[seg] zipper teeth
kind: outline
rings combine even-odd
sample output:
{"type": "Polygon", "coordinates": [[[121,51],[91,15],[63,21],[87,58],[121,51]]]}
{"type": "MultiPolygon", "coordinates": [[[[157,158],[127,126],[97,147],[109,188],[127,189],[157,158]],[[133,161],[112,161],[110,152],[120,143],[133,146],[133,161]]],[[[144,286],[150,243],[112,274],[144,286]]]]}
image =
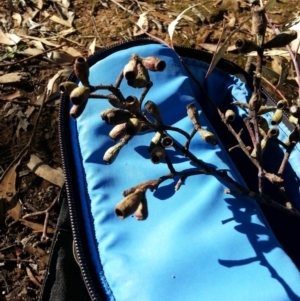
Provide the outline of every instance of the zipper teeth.
{"type": "Polygon", "coordinates": [[[68,201],[70,218],[71,227],[77,255],[80,269],[87,289],[90,296],[93,301],[99,301],[101,300],[93,284],[90,274],[88,273],[88,269],[87,265],[85,261],[82,247],[80,239],[78,224],[78,220],[74,204],[74,198],[72,186],[71,175],[68,163],[66,159],[68,152],[67,148],[65,144],[65,134],[63,125],[65,121],[64,110],[65,103],[66,99],[62,95],[61,100],[59,115],[59,132],[60,148],[62,156],[62,163],[63,169],[65,173],[65,180],[66,192],[68,201]]]}
{"type": "MultiPolygon", "coordinates": [[[[75,246],[76,254],[78,258],[78,261],[82,276],[87,289],[90,296],[93,301],[102,301],[92,279],[88,267],[86,263],[81,241],[80,237],[80,233],[78,223],[78,219],[74,203],[75,202],[74,197],[71,178],[72,178],[69,166],[69,162],[67,160],[69,150],[67,149],[65,135],[65,125],[67,121],[65,117],[65,111],[66,101],[67,101],[65,96],[61,96],[60,100],[59,121],[59,141],[62,160],[62,164],[65,175],[65,180],[66,192],[68,201],[71,227],[75,246]]],[[[98,51],[94,54],[88,57],[87,61],[90,62],[97,56],[115,47],[128,43],[129,42],[123,42],[119,43],[116,43],[112,45],[98,51]]],[[[72,71],[69,76],[67,80],[73,81],[77,80],[74,71],[72,71]]],[[[146,38],[145,40],[151,40],[146,38]]]]}
{"type": "MultiPolygon", "coordinates": [[[[65,180],[66,192],[68,201],[71,227],[80,269],[82,274],[83,279],[90,296],[93,301],[102,301],[102,300],[94,284],[86,262],[81,242],[77,215],[74,203],[75,201],[72,186],[72,177],[67,159],[69,151],[66,146],[65,125],[67,121],[65,117],[65,102],[67,101],[65,96],[61,96],[60,102],[59,119],[59,140],[62,159],[62,164],[65,175],[65,180]]],[[[94,64],[93,60],[98,56],[112,49],[123,45],[140,41],[147,41],[157,43],[159,44],[159,42],[148,37],[142,37],[134,39],[124,42],[116,43],[98,51],[87,58],[87,62],[90,63],[90,68],[94,64]]],[[[226,58],[221,59],[228,64],[241,69],[241,73],[246,77],[251,78],[244,70],[234,63],[226,58]]],[[[175,46],[175,50],[188,50],[197,51],[197,49],[183,46],[175,46]]],[[[263,93],[275,104],[277,103],[272,96],[263,88],[262,89],[263,93]]],[[[68,80],[75,81],[76,77],[73,70],[69,75],[68,80]]],[[[288,114],[284,111],[285,116],[288,117],[288,114]]]]}

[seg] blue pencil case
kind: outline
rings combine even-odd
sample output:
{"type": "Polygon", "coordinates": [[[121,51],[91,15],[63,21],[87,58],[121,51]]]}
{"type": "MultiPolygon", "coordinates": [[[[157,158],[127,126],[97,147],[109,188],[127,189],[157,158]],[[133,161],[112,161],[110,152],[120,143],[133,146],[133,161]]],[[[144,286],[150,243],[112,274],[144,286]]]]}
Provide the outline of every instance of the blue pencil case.
{"type": "MultiPolygon", "coordinates": [[[[103,94],[97,98],[89,98],[77,119],[72,118],[69,113],[73,106],[68,95],[62,95],[60,113],[60,139],[76,257],[86,285],[92,300],[127,301],[238,300],[275,301],[300,300],[300,275],[297,266],[297,242],[285,241],[287,231],[281,231],[284,227],[281,218],[288,223],[293,222],[293,229],[299,229],[299,223],[293,216],[265,205],[260,206],[253,198],[245,195],[245,191],[255,191],[257,186],[257,170],[239,148],[228,152],[229,148],[238,144],[222,122],[216,110],[206,98],[212,99],[221,111],[232,109],[238,115],[232,126],[238,131],[243,127],[243,118],[247,116],[247,109],[231,106],[232,101],[247,103],[251,96],[251,79],[232,63],[222,60],[209,76],[205,78],[210,57],[208,53],[176,47],[177,52],[152,40],[144,39],[120,44],[100,52],[89,58],[89,85],[94,86],[102,84],[111,89],[94,92],[103,94]],[[134,76],[140,76],[140,81],[135,81],[136,77],[122,78],[122,71],[134,53],[140,58],[157,57],[165,63],[164,71],[145,74],[139,69],[134,76]],[[136,102],[145,91],[144,80],[153,82],[144,99],[141,112],[118,115],[119,107],[112,110],[114,101],[136,102]],[[112,123],[127,124],[129,119],[131,124],[130,136],[124,144],[119,131],[111,140],[112,123]],[[118,78],[122,80],[118,91],[123,94],[108,100],[104,96],[117,94],[112,87],[118,78]],[[187,144],[187,139],[194,130],[195,134],[187,144]],[[226,189],[233,192],[225,194],[226,189]]],[[[296,209],[300,207],[299,189],[300,163],[299,146],[295,146],[284,174],[286,193],[296,209]]],[[[275,174],[284,152],[282,146],[270,141],[264,154],[265,169],[275,174]]],[[[285,141],[291,131],[289,123],[281,123],[279,139],[285,141]]],[[[280,197],[272,185],[266,184],[266,192],[276,201],[280,201],[280,197]]],[[[68,80],[81,84],[73,72],[68,80]]],[[[250,143],[249,138],[241,136],[250,143]]]]}

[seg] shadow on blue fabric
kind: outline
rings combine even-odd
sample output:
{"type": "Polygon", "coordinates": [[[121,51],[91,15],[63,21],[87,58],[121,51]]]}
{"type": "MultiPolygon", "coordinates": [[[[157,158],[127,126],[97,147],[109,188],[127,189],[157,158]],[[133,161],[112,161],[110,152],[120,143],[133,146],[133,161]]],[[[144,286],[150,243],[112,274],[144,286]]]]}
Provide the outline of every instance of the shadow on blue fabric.
{"type": "Polygon", "coordinates": [[[218,259],[219,263],[224,266],[230,268],[238,267],[244,265],[251,264],[254,262],[258,262],[260,265],[265,267],[269,272],[271,277],[280,283],[285,290],[290,300],[295,301],[299,301],[300,297],[295,293],[287,283],[279,274],[276,270],[268,261],[265,254],[270,252],[279,245],[274,244],[274,240],[270,240],[269,231],[266,231],[266,228],[260,225],[254,224],[251,221],[251,214],[249,215],[246,211],[244,207],[239,205],[235,200],[229,199],[223,200],[229,204],[228,208],[232,211],[233,217],[227,220],[222,221],[223,224],[234,220],[240,224],[234,227],[237,231],[245,235],[249,241],[255,252],[255,256],[248,258],[234,260],[218,259]]]}

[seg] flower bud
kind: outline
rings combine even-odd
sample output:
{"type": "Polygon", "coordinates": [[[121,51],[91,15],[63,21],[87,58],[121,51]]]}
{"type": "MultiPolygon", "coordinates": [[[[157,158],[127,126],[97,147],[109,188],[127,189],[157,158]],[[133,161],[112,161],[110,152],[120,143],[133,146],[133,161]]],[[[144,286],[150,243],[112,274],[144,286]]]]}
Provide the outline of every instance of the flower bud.
{"type": "Polygon", "coordinates": [[[78,118],[81,115],[85,108],[87,103],[87,101],[84,102],[79,105],[73,105],[70,111],[70,116],[74,119],[78,118]]]}
{"type": "Polygon", "coordinates": [[[267,135],[267,131],[266,133],[261,127],[258,127],[259,134],[263,137],[264,137],[267,135]]]}
{"type": "Polygon", "coordinates": [[[140,104],[138,100],[135,96],[128,96],[125,100],[124,104],[127,110],[134,114],[140,113],[140,104]]]}
{"type": "Polygon", "coordinates": [[[137,74],[135,78],[133,79],[128,80],[128,85],[134,88],[143,88],[148,87],[150,83],[150,79],[148,71],[145,67],[145,66],[140,63],[138,63],[137,66],[137,74]]]}
{"type": "Polygon", "coordinates": [[[91,92],[89,87],[81,86],[82,87],[77,87],[73,90],[72,91],[70,95],[70,99],[73,104],[78,105],[87,101],[89,97],[90,93],[91,92]]]}
{"type": "Polygon", "coordinates": [[[132,115],[130,112],[122,110],[123,109],[114,108],[110,108],[101,112],[100,117],[101,115],[102,120],[103,120],[108,124],[114,125],[123,123],[128,121],[132,116],[132,115]]]}
{"type": "Polygon", "coordinates": [[[225,112],[225,116],[226,122],[233,122],[235,120],[236,116],[235,112],[232,110],[228,110],[225,112]]]}
{"type": "Polygon", "coordinates": [[[132,193],[127,196],[120,202],[116,205],[115,210],[116,215],[121,219],[123,219],[133,214],[138,209],[139,205],[143,200],[145,197],[145,192],[140,190],[136,190],[136,191],[132,193]]]}
{"type": "Polygon", "coordinates": [[[107,164],[111,164],[117,157],[120,151],[124,145],[124,143],[120,142],[113,146],[108,149],[107,150],[104,155],[103,158],[103,159],[107,164]]]}
{"type": "Polygon", "coordinates": [[[123,70],[123,76],[128,80],[134,80],[136,77],[138,73],[137,65],[138,63],[138,56],[135,54],[133,54],[131,58],[127,64],[125,66],[123,70]]]}
{"type": "Polygon", "coordinates": [[[258,46],[261,47],[263,43],[267,25],[267,21],[266,19],[265,12],[264,8],[258,7],[260,6],[255,6],[252,11],[252,32],[256,37],[256,41],[258,46]]]}
{"type": "Polygon", "coordinates": [[[85,86],[89,86],[89,66],[85,58],[81,57],[77,57],[79,58],[76,58],[74,66],[74,72],[79,81],[85,86]]]}
{"type": "Polygon", "coordinates": [[[67,82],[63,82],[59,85],[59,89],[61,93],[65,93],[65,95],[70,95],[70,94],[74,89],[78,87],[79,86],[75,83],[70,81],[65,81],[67,82]]]}
{"type": "Polygon", "coordinates": [[[165,135],[167,136],[164,136],[161,142],[161,145],[165,148],[171,147],[173,144],[173,139],[169,136],[165,135]]]}
{"type": "Polygon", "coordinates": [[[289,118],[289,122],[293,123],[294,124],[298,124],[299,121],[298,118],[297,118],[292,115],[290,115],[289,118]]]}
{"type": "Polygon", "coordinates": [[[157,164],[163,161],[163,158],[164,160],[166,153],[165,155],[165,150],[162,146],[158,145],[151,151],[150,157],[151,161],[155,164],[157,164]]]}
{"type": "Polygon", "coordinates": [[[267,135],[269,138],[273,138],[273,139],[278,137],[279,135],[279,129],[276,127],[272,127],[272,129],[271,127],[267,133],[267,135]]]}
{"type": "Polygon", "coordinates": [[[141,59],[142,64],[147,68],[145,69],[147,69],[151,71],[163,71],[165,69],[166,65],[165,61],[159,59],[159,58],[152,56],[144,58],[141,59]]]}
{"type": "Polygon", "coordinates": [[[276,110],[273,115],[271,119],[271,125],[276,126],[274,125],[278,125],[282,120],[283,116],[283,111],[279,109],[276,109],[276,110]]]}
{"type": "Polygon", "coordinates": [[[272,39],[264,44],[263,47],[264,48],[269,48],[267,49],[276,48],[284,47],[290,43],[294,40],[297,39],[297,31],[293,31],[293,30],[291,31],[283,32],[277,35],[272,39]]]}
{"type": "Polygon", "coordinates": [[[245,54],[249,53],[253,51],[256,51],[260,48],[253,42],[248,40],[242,39],[238,39],[235,44],[236,48],[241,54],[245,54]]]}
{"type": "Polygon", "coordinates": [[[277,109],[279,109],[284,110],[287,106],[288,105],[286,100],[281,100],[279,101],[278,101],[277,105],[277,109]]]}
{"type": "Polygon", "coordinates": [[[161,117],[160,109],[159,108],[153,101],[150,100],[145,103],[144,107],[149,114],[159,123],[161,123],[162,120],[161,117]]]}
{"type": "Polygon", "coordinates": [[[207,130],[202,128],[198,128],[198,131],[202,139],[209,144],[216,145],[218,143],[218,139],[217,138],[214,134],[207,130]]]}
{"type": "Polygon", "coordinates": [[[108,101],[113,107],[122,109],[126,109],[125,105],[114,95],[112,94],[109,95],[111,96],[108,100],[108,101]]]}
{"type": "MultiPolygon", "coordinates": [[[[265,150],[267,145],[268,138],[263,138],[261,141],[261,152],[262,154],[265,150]]],[[[251,157],[255,158],[257,157],[257,153],[255,148],[254,148],[251,153],[251,155],[250,153],[251,157]]]]}
{"type": "Polygon", "coordinates": [[[261,116],[257,116],[257,121],[260,129],[261,128],[267,135],[267,133],[269,129],[268,121],[263,117],[261,116]]]}
{"type": "Polygon", "coordinates": [[[126,126],[126,130],[127,134],[132,135],[134,135],[138,133],[141,127],[141,124],[139,119],[137,118],[131,118],[127,121],[126,126]]]}
{"type": "Polygon", "coordinates": [[[263,105],[265,106],[261,106],[258,111],[257,114],[260,115],[261,115],[265,114],[269,112],[273,112],[278,108],[275,106],[269,106],[263,105]]]}
{"type": "Polygon", "coordinates": [[[122,123],[114,126],[113,129],[109,132],[109,136],[112,140],[116,141],[123,137],[127,132],[126,129],[126,123],[122,123]]]}
{"type": "Polygon", "coordinates": [[[134,214],[137,220],[145,220],[148,216],[148,209],[146,197],[145,196],[139,204],[137,209],[134,214]]]}
{"type": "Polygon", "coordinates": [[[161,137],[162,136],[160,132],[156,132],[150,143],[149,148],[148,146],[148,151],[150,152],[160,143],[161,137]]]}
{"type": "Polygon", "coordinates": [[[198,112],[196,108],[195,103],[189,103],[191,104],[187,105],[186,110],[187,108],[187,114],[188,116],[191,120],[194,126],[195,125],[199,125],[200,121],[199,122],[199,117],[198,112]]]}
{"type": "Polygon", "coordinates": [[[299,142],[300,140],[300,134],[296,127],[289,135],[285,142],[285,144],[289,147],[299,142]]]}

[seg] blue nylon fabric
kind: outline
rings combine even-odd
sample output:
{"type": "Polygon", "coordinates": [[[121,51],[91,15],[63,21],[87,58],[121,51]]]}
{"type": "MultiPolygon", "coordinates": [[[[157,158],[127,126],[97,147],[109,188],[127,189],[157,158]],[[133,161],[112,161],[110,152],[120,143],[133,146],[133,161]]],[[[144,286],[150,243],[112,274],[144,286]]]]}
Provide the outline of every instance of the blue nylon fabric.
{"type": "MultiPolygon", "coordinates": [[[[104,100],[90,99],[83,114],[75,122],[71,121],[73,136],[78,136],[79,146],[75,145],[74,150],[83,159],[76,162],[78,177],[87,187],[80,187],[83,213],[86,219],[86,232],[91,244],[92,254],[99,277],[105,288],[108,300],[152,301],[163,300],[169,301],[194,300],[254,300],[273,301],[300,300],[300,273],[278,243],[256,203],[250,199],[223,194],[227,185],[211,176],[203,175],[188,178],[183,186],[175,193],[174,189],[177,179],[165,181],[154,193],[147,192],[149,215],[147,220],[140,222],[131,217],[120,221],[114,213],[114,207],[122,198],[123,191],[144,181],[157,178],[170,172],[165,163],[154,165],[150,162],[147,148],[154,133],[139,134],[125,146],[114,163],[108,166],[101,160],[107,148],[114,144],[108,136],[111,126],[106,125],[99,116],[100,112],[111,106],[104,100]]],[[[184,70],[177,56],[165,46],[155,44],[123,50],[109,56],[92,66],[90,72],[90,84],[113,84],[123,66],[134,52],[143,57],[155,55],[165,60],[168,66],[163,73],[149,73],[154,85],[145,100],[152,100],[160,106],[165,124],[177,126],[190,133],[192,125],[186,116],[186,105],[195,100],[200,94],[184,70]]],[[[228,101],[228,96],[241,101],[249,99],[249,92],[240,80],[216,70],[204,84],[207,90],[216,102],[228,101]]],[[[214,146],[208,145],[196,136],[191,143],[190,150],[204,161],[220,169],[227,169],[229,174],[241,183],[243,181],[221,144],[214,146]]],[[[195,168],[182,156],[170,148],[169,153],[176,171],[195,168]]],[[[124,83],[120,86],[124,96],[133,95],[139,97],[141,90],[131,88],[124,83]]],[[[199,64],[187,59],[201,83],[206,70],[194,66],[199,64]]],[[[198,105],[200,115],[201,125],[213,131],[213,129],[198,105]]],[[[179,142],[185,144],[184,136],[174,132],[168,132],[179,142]]]]}

